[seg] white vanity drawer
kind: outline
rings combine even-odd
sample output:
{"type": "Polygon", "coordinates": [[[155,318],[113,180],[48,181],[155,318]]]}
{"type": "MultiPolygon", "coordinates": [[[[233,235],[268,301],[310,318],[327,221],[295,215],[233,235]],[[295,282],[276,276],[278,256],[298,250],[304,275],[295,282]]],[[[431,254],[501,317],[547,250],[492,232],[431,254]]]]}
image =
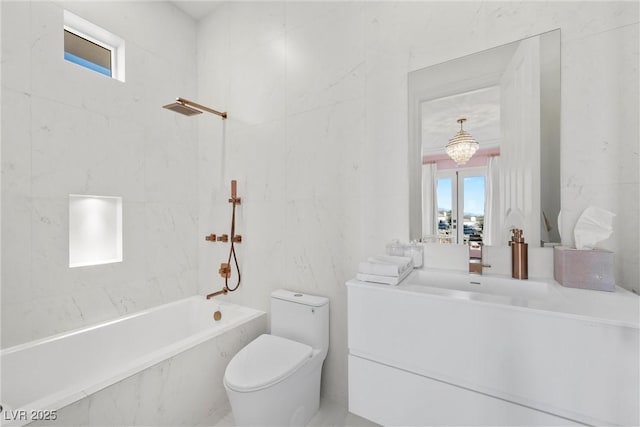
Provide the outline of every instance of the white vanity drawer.
{"type": "Polygon", "coordinates": [[[349,356],[349,411],[382,425],[423,426],[561,426],[582,425],[572,421],[466,389],[354,356],[349,356]]]}

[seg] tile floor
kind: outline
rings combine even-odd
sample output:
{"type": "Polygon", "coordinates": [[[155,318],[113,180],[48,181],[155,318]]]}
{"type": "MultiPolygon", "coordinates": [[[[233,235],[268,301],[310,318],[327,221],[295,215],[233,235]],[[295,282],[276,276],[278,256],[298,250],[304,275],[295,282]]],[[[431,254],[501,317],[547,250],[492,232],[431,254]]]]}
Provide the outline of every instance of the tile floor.
{"type": "MultiPolygon", "coordinates": [[[[335,427],[377,427],[378,425],[359,416],[349,413],[346,407],[343,405],[328,399],[321,399],[319,412],[312,418],[307,427],[324,427],[328,426],[335,427]]],[[[214,427],[235,427],[233,416],[230,410],[214,427]]]]}

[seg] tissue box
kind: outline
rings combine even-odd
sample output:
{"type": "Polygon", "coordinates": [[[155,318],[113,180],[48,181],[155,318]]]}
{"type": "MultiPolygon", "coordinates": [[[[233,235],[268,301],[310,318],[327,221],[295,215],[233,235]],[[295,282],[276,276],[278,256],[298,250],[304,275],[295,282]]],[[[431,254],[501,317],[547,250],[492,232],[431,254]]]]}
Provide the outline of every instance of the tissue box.
{"type": "Polygon", "coordinates": [[[602,250],[580,250],[559,246],[554,247],[554,279],[563,286],[604,291],[615,291],[615,281],[613,273],[613,252],[602,250]]]}

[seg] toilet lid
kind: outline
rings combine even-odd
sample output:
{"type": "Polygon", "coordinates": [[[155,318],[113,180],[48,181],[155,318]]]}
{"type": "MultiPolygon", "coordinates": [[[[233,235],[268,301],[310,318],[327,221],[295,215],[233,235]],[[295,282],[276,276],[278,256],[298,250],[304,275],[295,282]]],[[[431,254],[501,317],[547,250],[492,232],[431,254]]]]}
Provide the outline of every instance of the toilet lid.
{"type": "Polygon", "coordinates": [[[267,334],[263,334],[243,348],[232,359],[225,370],[225,382],[228,387],[236,391],[245,392],[258,390],[278,382],[292,373],[312,357],[312,347],[304,344],[281,337],[267,334]]]}

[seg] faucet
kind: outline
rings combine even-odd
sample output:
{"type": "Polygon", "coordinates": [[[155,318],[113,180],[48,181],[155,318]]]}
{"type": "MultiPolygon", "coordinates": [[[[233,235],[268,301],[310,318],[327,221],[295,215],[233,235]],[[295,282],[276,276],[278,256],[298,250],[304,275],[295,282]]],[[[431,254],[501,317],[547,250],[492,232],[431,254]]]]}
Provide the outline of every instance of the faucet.
{"type": "Polygon", "coordinates": [[[470,239],[468,243],[469,248],[469,273],[472,274],[482,275],[483,267],[491,267],[491,265],[485,264],[483,262],[483,245],[482,241],[472,240],[470,239]]]}

